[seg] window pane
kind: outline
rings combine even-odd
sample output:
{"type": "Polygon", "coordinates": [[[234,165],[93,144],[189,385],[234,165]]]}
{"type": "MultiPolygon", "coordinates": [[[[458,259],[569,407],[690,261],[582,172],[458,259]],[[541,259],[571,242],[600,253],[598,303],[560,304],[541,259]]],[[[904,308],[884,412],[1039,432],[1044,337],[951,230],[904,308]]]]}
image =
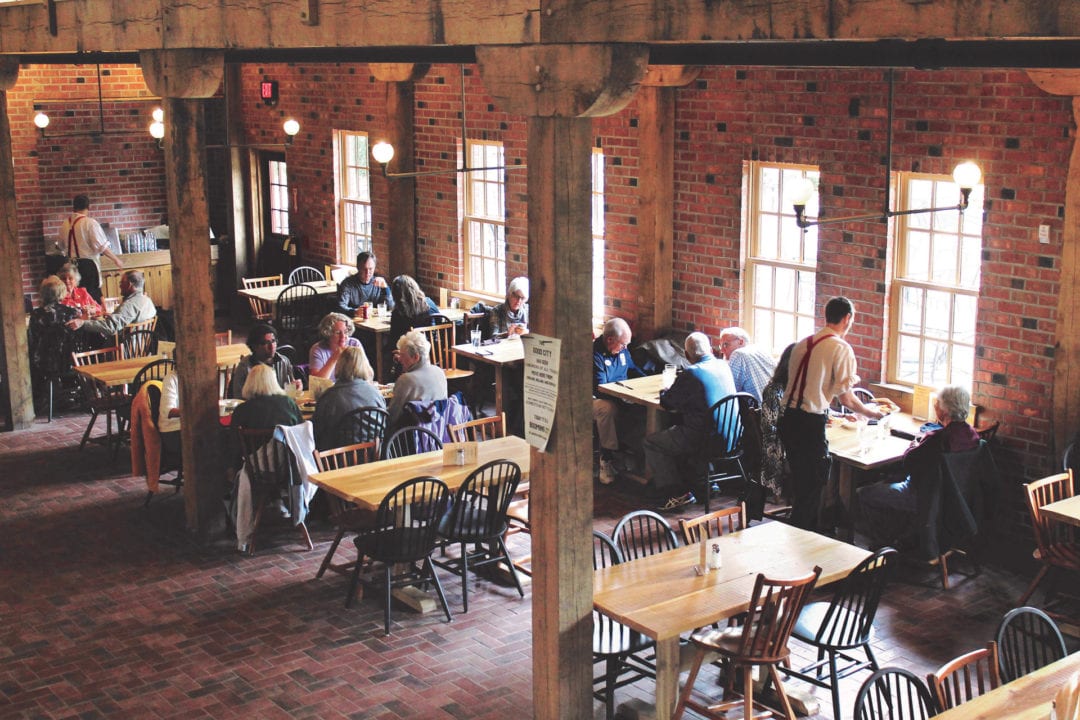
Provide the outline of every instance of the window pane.
{"type": "Polygon", "coordinates": [[[926,291],[926,301],[925,324],[924,334],[928,337],[945,339],[949,337],[949,328],[951,316],[951,293],[936,291],[926,291]]]}
{"type": "Polygon", "coordinates": [[[759,220],[758,245],[758,256],[764,258],[776,259],[778,255],[777,217],[773,215],[760,215],[759,220]]]}
{"type": "Polygon", "coordinates": [[[916,280],[928,280],[930,270],[930,237],[928,233],[910,231],[905,238],[905,261],[904,276],[909,279],[916,280]]]}
{"type": "Polygon", "coordinates": [[[760,175],[760,181],[758,209],[762,211],[775,212],[780,208],[779,182],[780,178],[780,172],[779,168],[771,167],[762,167],[760,175]]]}
{"type": "Polygon", "coordinates": [[[754,265],[754,305],[767,307],[772,305],[773,285],[773,270],[771,266],[763,265],[754,265]]]}
{"type": "Polygon", "coordinates": [[[974,290],[979,289],[981,274],[981,243],[978,237],[965,236],[962,241],[959,285],[964,288],[974,290]]]}
{"type": "Polygon", "coordinates": [[[923,293],[921,289],[910,287],[902,287],[901,292],[901,298],[899,323],[900,331],[904,333],[921,333],[923,311],[922,307],[923,293]]]}
{"type": "Polygon", "coordinates": [[[935,387],[939,387],[948,384],[948,351],[949,347],[947,343],[932,341],[925,341],[924,348],[922,374],[922,384],[927,384],[935,387]]]}
{"type": "Polygon", "coordinates": [[[953,334],[952,339],[956,342],[971,345],[975,345],[976,317],[977,298],[969,295],[957,295],[954,300],[953,334]]]}
{"type": "Polygon", "coordinates": [[[914,384],[919,383],[919,353],[921,344],[918,338],[910,335],[902,335],[899,340],[898,347],[898,379],[902,382],[914,384]]]}
{"type": "Polygon", "coordinates": [[[776,291],[774,298],[774,306],[777,310],[791,312],[795,311],[796,295],[796,272],[787,268],[777,268],[775,273],[776,291]]]}
{"type": "Polygon", "coordinates": [[[954,235],[942,235],[938,234],[934,236],[933,255],[933,267],[932,278],[934,282],[950,285],[956,285],[958,276],[957,271],[957,251],[959,239],[954,235]]]}

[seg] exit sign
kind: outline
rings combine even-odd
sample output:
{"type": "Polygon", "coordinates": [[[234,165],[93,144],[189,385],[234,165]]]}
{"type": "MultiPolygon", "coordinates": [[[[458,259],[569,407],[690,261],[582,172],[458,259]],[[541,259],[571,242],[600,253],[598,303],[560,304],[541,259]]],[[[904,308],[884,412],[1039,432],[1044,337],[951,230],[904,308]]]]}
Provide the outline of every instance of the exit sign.
{"type": "Polygon", "coordinates": [[[278,101],[278,85],[277,81],[269,80],[263,80],[260,84],[260,96],[265,105],[272,107],[276,106],[278,101]]]}

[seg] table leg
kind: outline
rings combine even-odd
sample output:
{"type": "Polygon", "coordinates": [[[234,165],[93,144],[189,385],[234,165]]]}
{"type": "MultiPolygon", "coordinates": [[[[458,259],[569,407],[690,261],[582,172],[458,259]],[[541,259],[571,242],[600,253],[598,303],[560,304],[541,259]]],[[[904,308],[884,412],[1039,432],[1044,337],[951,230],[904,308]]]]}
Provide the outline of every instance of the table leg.
{"type": "Polygon", "coordinates": [[[495,413],[498,417],[504,410],[504,378],[505,366],[496,366],[495,379],[495,413]]]}
{"type": "Polygon", "coordinates": [[[387,382],[384,370],[383,347],[383,333],[374,333],[375,335],[376,374],[377,382],[383,383],[387,382]]]}
{"type": "Polygon", "coordinates": [[[839,463],[837,475],[837,493],[840,498],[847,498],[846,514],[847,518],[846,528],[844,530],[844,539],[849,543],[854,543],[854,529],[855,517],[854,513],[856,498],[856,486],[854,468],[846,463],[839,463]]]}
{"type": "Polygon", "coordinates": [[[669,720],[673,715],[678,696],[678,686],[680,666],[680,655],[679,638],[677,637],[656,641],[656,701],[655,716],[656,720],[669,720]]]}

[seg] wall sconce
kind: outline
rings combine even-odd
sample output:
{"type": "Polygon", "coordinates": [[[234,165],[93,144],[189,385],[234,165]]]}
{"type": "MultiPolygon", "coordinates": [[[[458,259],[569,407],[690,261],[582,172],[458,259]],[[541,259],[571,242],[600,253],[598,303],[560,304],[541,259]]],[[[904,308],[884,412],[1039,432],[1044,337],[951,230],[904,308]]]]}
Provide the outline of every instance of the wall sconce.
{"type": "Polygon", "coordinates": [[[286,136],[285,145],[287,147],[292,145],[295,137],[300,132],[300,124],[294,119],[289,117],[283,124],[283,130],[286,136]]]}
{"type": "Polygon", "coordinates": [[[38,129],[42,137],[45,138],[45,130],[50,123],[50,119],[48,115],[42,111],[38,111],[33,118],[33,123],[38,129]]]}
{"type": "Polygon", "coordinates": [[[165,133],[165,127],[163,121],[164,114],[162,109],[159,107],[152,110],[152,121],[148,129],[150,134],[157,142],[159,148],[163,148],[163,140],[165,133]]]}

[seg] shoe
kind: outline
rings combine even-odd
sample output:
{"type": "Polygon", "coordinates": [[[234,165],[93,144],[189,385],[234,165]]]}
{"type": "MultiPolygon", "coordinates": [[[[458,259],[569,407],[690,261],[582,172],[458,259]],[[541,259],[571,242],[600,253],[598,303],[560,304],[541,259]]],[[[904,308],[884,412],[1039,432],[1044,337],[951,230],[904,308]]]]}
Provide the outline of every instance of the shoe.
{"type": "Polygon", "coordinates": [[[687,505],[697,502],[695,496],[689,492],[683,495],[671,497],[656,509],[663,512],[672,511],[687,505]]]}
{"type": "Polygon", "coordinates": [[[291,518],[291,513],[284,501],[279,499],[277,502],[277,509],[280,514],[282,518],[291,518]]]}
{"type": "Polygon", "coordinates": [[[600,461],[599,480],[601,484],[607,485],[613,483],[616,479],[616,473],[613,464],[609,461],[602,458],[600,461]]]}

